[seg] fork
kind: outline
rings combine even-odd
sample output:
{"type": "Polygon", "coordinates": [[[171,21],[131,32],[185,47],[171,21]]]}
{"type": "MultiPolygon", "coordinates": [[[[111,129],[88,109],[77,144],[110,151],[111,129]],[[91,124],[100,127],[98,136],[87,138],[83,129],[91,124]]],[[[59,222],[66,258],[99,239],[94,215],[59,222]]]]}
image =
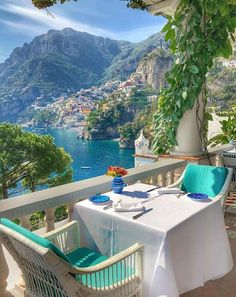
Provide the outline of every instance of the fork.
{"type": "Polygon", "coordinates": [[[179,194],[175,196],[179,199],[180,199],[180,197],[186,194],[186,192],[182,191],[184,192],[182,192],[179,194]]]}
{"type": "MultiPolygon", "coordinates": [[[[111,204],[104,207],[103,206],[103,210],[106,210],[112,208],[113,204],[112,202],[111,204]]],[[[122,199],[119,199],[117,202],[117,204],[122,202],[122,199]]]]}

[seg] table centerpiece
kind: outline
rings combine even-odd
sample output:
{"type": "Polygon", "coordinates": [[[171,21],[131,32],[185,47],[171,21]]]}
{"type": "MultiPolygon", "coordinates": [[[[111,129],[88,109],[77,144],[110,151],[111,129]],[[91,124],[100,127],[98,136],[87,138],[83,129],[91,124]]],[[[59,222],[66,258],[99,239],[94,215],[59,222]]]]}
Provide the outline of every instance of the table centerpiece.
{"type": "Polygon", "coordinates": [[[112,185],[112,189],[114,193],[122,193],[123,189],[123,188],[125,185],[125,184],[122,177],[128,173],[126,169],[118,166],[109,166],[107,171],[107,175],[112,176],[113,178],[112,185]]]}

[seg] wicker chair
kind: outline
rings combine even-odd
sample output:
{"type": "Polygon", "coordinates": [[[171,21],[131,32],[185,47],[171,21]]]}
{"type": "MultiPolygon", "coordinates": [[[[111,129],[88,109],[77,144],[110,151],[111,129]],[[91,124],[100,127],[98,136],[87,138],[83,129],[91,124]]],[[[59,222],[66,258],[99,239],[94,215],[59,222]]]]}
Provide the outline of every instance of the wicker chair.
{"type": "Polygon", "coordinates": [[[233,172],[231,168],[220,167],[200,165],[188,164],[186,168],[180,178],[174,183],[169,186],[171,188],[178,187],[185,192],[197,192],[206,194],[210,197],[216,199],[220,199],[221,201],[223,212],[224,214],[225,208],[225,202],[228,196],[231,181],[233,172]]]}
{"type": "Polygon", "coordinates": [[[122,297],[141,296],[142,292],[142,264],[143,246],[137,243],[129,248],[110,258],[101,255],[86,248],[78,248],[79,243],[78,234],[78,222],[74,221],[63,227],[49,233],[43,238],[17,225],[6,219],[0,219],[0,239],[16,261],[22,271],[26,286],[26,293],[28,297],[98,297],[122,297]]]}

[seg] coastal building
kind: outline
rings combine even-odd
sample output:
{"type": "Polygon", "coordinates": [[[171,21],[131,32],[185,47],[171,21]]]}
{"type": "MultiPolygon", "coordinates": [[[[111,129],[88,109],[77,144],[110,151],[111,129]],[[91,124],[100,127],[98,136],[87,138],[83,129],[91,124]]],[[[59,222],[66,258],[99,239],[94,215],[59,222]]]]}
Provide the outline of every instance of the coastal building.
{"type": "Polygon", "coordinates": [[[222,65],[225,67],[232,68],[236,68],[236,60],[230,60],[228,61],[224,60],[223,62],[222,60],[222,65]]]}
{"type": "Polygon", "coordinates": [[[157,101],[158,97],[157,95],[154,95],[146,97],[148,98],[148,103],[152,103],[157,101]]]}

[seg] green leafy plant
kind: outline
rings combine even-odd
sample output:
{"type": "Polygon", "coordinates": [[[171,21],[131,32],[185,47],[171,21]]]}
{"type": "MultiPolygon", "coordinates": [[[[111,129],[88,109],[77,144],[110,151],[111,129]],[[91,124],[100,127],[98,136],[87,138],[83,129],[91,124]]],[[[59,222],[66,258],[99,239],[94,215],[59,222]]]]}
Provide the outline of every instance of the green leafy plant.
{"type": "MultiPolygon", "coordinates": [[[[221,56],[228,58],[232,53],[232,49],[229,38],[229,34],[234,32],[236,24],[236,19],[235,14],[236,10],[236,6],[232,1],[228,0],[227,4],[220,1],[214,1],[214,6],[212,0],[199,1],[181,0],[174,16],[168,18],[168,22],[162,30],[166,33],[165,38],[171,42],[170,46],[175,55],[175,63],[166,78],[170,86],[162,91],[160,109],[154,116],[154,135],[153,148],[156,153],[162,153],[168,151],[172,146],[177,145],[176,134],[180,119],[187,110],[192,109],[201,93],[205,105],[206,101],[205,83],[208,70],[212,67],[214,57],[221,56]]],[[[204,120],[199,123],[199,133],[203,132],[204,120]]]]}
{"type": "Polygon", "coordinates": [[[132,140],[134,141],[137,137],[137,136],[140,131],[140,126],[133,122],[127,122],[127,123],[120,127],[119,126],[119,131],[121,139],[132,140]]]}
{"type": "MultiPolygon", "coordinates": [[[[201,0],[197,1],[191,0],[181,0],[173,17],[167,16],[168,22],[163,29],[166,41],[170,41],[170,47],[175,56],[175,62],[172,68],[166,77],[169,87],[162,90],[160,98],[159,109],[154,118],[154,135],[153,148],[156,153],[161,153],[166,152],[172,147],[177,145],[176,135],[179,122],[183,115],[187,110],[192,109],[195,103],[199,106],[199,95],[202,94],[203,103],[205,108],[206,100],[206,74],[213,64],[213,59],[218,56],[228,58],[232,53],[232,49],[229,36],[234,40],[233,34],[236,26],[236,5],[235,1],[229,0],[223,2],[219,0],[214,1],[210,0],[201,0]]],[[[198,123],[199,133],[202,138],[203,146],[207,147],[205,142],[206,138],[203,134],[206,118],[202,122],[197,114],[196,116],[198,123]]],[[[130,0],[128,6],[133,8],[146,9],[149,6],[144,7],[143,2],[138,0],[130,0]]]]}
{"type": "Polygon", "coordinates": [[[72,170],[71,166],[72,159],[63,149],[56,146],[52,137],[47,135],[39,135],[25,131],[24,132],[20,126],[6,123],[0,124],[0,198],[6,199],[10,196],[9,189],[15,188],[19,181],[24,188],[16,191],[28,190],[32,192],[36,191],[38,185],[46,185],[50,187],[65,183],[72,181],[72,170]]]}
{"type": "Polygon", "coordinates": [[[236,140],[236,112],[234,112],[234,114],[229,115],[228,119],[220,121],[222,131],[223,132],[213,137],[209,140],[209,145],[213,146],[212,147],[216,146],[220,144],[227,144],[232,140],[236,140]]]}

